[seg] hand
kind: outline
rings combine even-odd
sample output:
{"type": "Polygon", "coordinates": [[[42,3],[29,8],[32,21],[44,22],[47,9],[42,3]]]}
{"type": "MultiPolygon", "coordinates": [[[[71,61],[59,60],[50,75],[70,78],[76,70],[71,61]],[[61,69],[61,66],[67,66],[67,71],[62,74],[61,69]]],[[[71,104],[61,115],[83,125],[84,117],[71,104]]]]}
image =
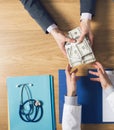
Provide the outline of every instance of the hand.
{"type": "Polygon", "coordinates": [[[65,47],[65,43],[68,42],[75,42],[75,40],[73,39],[71,39],[65,36],[65,34],[57,28],[54,29],[50,32],[56,41],[63,54],[66,55],[65,47]]]}
{"type": "Polygon", "coordinates": [[[65,73],[66,71],[66,76],[67,90],[67,96],[76,96],[76,83],[77,79],[78,79],[75,75],[78,70],[77,70],[74,72],[70,74],[71,69],[70,65],[67,65],[66,69],[65,73]]]}
{"type": "Polygon", "coordinates": [[[80,23],[80,25],[82,32],[81,37],[80,35],[79,39],[76,40],[80,43],[81,42],[82,42],[85,36],[89,36],[88,37],[92,46],[93,42],[93,35],[91,30],[90,21],[91,20],[83,19],[82,20],[80,23]]]}
{"type": "Polygon", "coordinates": [[[97,78],[91,78],[92,81],[96,81],[100,82],[103,89],[105,89],[110,86],[112,86],[112,84],[110,80],[103,67],[99,62],[95,62],[95,64],[93,65],[97,70],[97,72],[89,71],[89,73],[94,75],[99,77],[97,78]]]}

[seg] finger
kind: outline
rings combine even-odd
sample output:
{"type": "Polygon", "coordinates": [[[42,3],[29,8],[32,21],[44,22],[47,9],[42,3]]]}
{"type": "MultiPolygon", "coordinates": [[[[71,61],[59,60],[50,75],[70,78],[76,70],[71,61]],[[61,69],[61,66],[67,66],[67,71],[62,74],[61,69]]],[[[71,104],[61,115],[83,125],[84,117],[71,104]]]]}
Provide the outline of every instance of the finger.
{"type": "Polygon", "coordinates": [[[70,64],[69,63],[68,66],[68,70],[70,74],[71,68],[70,64]]]}
{"type": "Polygon", "coordinates": [[[73,80],[77,79],[76,78],[76,76],[74,72],[71,74],[72,81],[73,80]]]}
{"type": "Polygon", "coordinates": [[[93,41],[94,37],[92,33],[89,33],[89,39],[92,47],[93,44],[93,41]]]}
{"type": "Polygon", "coordinates": [[[98,62],[94,62],[92,65],[94,68],[99,69],[101,67],[96,63],[98,62]]]}
{"type": "Polygon", "coordinates": [[[66,72],[70,73],[70,68],[71,68],[69,64],[67,64],[66,68],[66,72]]]}
{"type": "Polygon", "coordinates": [[[65,40],[65,42],[71,42],[69,43],[75,42],[75,39],[73,39],[66,37],[65,40]]]}
{"type": "Polygon", "coordinates": [[[64,47],[60,48],[62,52],[64,55],[65,56],[67,56],[66,51],[64,47]]]}
{"type": "Polygon", "coordinates": [[[100,79],[98,78],[90,78],[91,81],[95,81],[100,82],[100,79]]]}
{"type": "Polygon", "coordinates": [[[76,74],[78,72],[78,68],[76,68],[76,69],[71,72],[74,73],[76,74]]]}
{"type": "Polygon", "coordinates": [[[96,76],[98,76],[102,75],[103,76],[105,72],[106,71],[103,72],[100,67],[96,64],[93,64],[93,65],[97,70],[97,72],[93,72],[89,72],[90,74],[94,73],[93,75],[95,75],[95,73],[97,74],[96,76]]]}
{"type": "Polygon", "coordinates": [[[96,65],[101,69],[104,74],[105,72],[105,71],[103,67],[100,62],[95,62],[96,65]]]}
{"type": "Polygon", "coordinates": [[[93,66],[95,69],[99,69],[99,68],[98,64],[97,66],[95,62],[93,65],[93,66]]]}
{"type": "Polygon", "coordinates": [[[103,73],[101,69],[99,67],[99,71],[98,69],[99,73],[99,75],[104,77],[104,74],[106,75],[107,75],[106,72],[103,73]]]}
{"type": "MultiPolygon", "coordinates": [[[[77,81],[76,74],[78,71],[77,67],[71,74],[70,72],[71,76],[74,76],[75,80],[76,79],[77,81]]],[[[73,78],[74,77],[72,77],[72,78],[73,78]]]]}
{"type": "Polygon", "coordinates": [[[85,35],[83,32],[77,40],[80,44],[84,39],[85,35]]]}
{"type": "Polygon", "coordinates": [[[70,77],[70,72],[71,68],[69,64],[66,66],[66,72],[65,70],[66,74],[66,77],[70,77]]]}
{"type": "Polygon", "coordinates": [[[90,71],[88,72],[91,74],[97,76],[99,76],[98,72],[90,71]]]}

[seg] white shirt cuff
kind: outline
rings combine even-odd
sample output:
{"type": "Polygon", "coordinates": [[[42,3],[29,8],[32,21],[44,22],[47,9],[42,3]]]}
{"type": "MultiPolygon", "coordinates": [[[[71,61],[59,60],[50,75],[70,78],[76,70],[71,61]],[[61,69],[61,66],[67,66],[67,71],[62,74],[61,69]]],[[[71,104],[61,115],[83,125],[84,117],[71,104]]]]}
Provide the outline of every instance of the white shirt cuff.
{"type": "Polygon", "coordinates": [[[92,18],[92,14],[90,13],[82,13],[81,16],[80,20],[84,19],[91,20],[92,18]]]}
{"type": "Polygon", "coordinates": [[[51,25],[47,28],[47,30],[50,34],[51,30],[52,30],[58,27],[57,26],[56,24],[53,24],[51,25]]]}
{"type": "Polygon", "coordinates": [[[78,105],[77,100],[77,96],[72,97],[66,96],[65,97],[65,104],[70,105],[78,105]]]}
{"type": "Polygon", "coordinates": [[[114,86],[110,86],[105,89],[104,88],[104,92],[108,95],[107,96],[111,94],[113,91],[114,93],[114,86]]]}

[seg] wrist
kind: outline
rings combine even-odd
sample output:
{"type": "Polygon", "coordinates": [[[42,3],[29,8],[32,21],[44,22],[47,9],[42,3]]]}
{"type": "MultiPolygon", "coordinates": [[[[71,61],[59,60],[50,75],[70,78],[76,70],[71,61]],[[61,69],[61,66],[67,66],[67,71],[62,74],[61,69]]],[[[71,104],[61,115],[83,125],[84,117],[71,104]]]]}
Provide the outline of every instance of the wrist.
{"type": "Polygon", "coordinates": [[[80,21],[80,25],[83,30],[87,32],[85,33],[88,33],[91,27],[90,28],[91,24],[90,26],[90,20],[87,19],[83,19],[80,21]]]}
{"type": "Polygon", "coordinates": [[[104,89],[106,89],[110,88],[111,85],[112,87],[112,83],[107,83],[104,87],[104,89]]]}
{"type": "Polygon", "coordinates": [[[67,95],[68,97],[72,97],[76,96],[76,91],[69,92],[68,90],[67,95]]]}
{"type": "Polygon", "coordinates": [[[80,21],[81,23],[85,23],[90,24],[91,20],[87,19],[81,19],[80,21]]]}
{"type": "Polygon", "coordinates": [[[56,34],[60,32],[61,31],[57,28],[55,28],[51,30],[50,34],[54,36],[56,34]]]}
{"type": "Polygon", "coordinates": [[[111,94],[113,91],[114,93],[114,87],[112,86],[108,86],[108,87],[104,89],[104,91],[107,95],[107,96],[111,94]]]}

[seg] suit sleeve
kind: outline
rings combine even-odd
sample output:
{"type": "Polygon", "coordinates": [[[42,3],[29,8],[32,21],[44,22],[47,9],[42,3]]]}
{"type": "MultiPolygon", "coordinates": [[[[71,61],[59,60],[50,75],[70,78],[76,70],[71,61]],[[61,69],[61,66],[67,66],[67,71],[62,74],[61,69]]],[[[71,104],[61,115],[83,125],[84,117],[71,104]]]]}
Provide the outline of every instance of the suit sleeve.
{"type": "Polygon", "coordinates": [[[41,0],[21,0],[21,1],[24,6],[24,7],[29,13],[34,20],[40,25],[43,30],[47,33],[47,28],[51,25],[55,23],[51,16],[49,14],[44,7],[40,1],[41,0]]]}
{"type": "Polygon", "coordinates": [[[81,106],[77,106],[73,105],[64,104],[63,114],[62,119],[62,130],[81,130],[81,106]]]}
{"type": "Polygon", "coordinates": [[[92,13],[90,14],[95,15],[95,10],[96,0],[80,0],[80,13],[92,13]]]}

